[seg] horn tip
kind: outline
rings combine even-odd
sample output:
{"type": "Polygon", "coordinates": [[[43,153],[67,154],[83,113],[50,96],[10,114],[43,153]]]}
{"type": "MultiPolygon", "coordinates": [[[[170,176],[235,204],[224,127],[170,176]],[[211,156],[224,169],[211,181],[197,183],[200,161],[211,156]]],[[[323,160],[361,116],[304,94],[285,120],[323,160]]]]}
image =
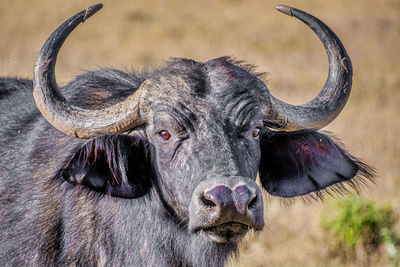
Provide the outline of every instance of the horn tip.
{"type": "Polygon", "coordinates": [[[292,12],[293,8],[289,6],[283,5],[276,5],[275,8],[276,9],[281,12],[287,15],[292,16],[293,16],[292,12]]]}
{"type": "Polygon", "coordinates": [[[103,7],[103,4],[101,3],[94,5],[87,8],[85,12],[84,16],[82,20],[83,22],[85,21],[93,15],[103,7]]]}

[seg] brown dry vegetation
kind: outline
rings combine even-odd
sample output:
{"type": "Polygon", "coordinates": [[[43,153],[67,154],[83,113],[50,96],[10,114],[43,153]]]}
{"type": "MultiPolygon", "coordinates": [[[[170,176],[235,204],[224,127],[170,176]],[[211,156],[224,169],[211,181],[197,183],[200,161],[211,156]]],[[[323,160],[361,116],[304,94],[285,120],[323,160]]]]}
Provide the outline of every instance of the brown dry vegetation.
{"type": "MultiPolygon", "coordinates": [[[[61,51],[57,66],[57,79],[63,84],[84,70],[106,66],[129,69],[158,66],[171,57],[186,57],[201,61],[225,55],[230,55],[256,65],[258,71],[270,73],[268,85],[274,95],[289,102],[299,104],[311,99],[321,88],[326,78],[328,67],[326,56],[319,41],[308,28],[296,20],[276,12],[273,7],[278,2],[249,0],[160,1],[152,0],[116,0],[104,2],[105,8],[74,32],[61,51]]],[[[352,0],[319,1],[313,0],[287,1],[281,3],[297,7],[317,16],[327,23],[341,38],[352,60],[355,71],[352,94],[346,107],[339,117],[325,129],[334,132],[352,153],[376,168],[380,174],[377,185],[364,190],[363,195],[374,200],[379,204],[388,203],[398,207],[400,202],[400,118],[400,0],[352,0]]],[[[329,239],[324,236],[319,221],[321,209],[325,207],[324,202],[306,205],[299,201],[288,207],[274,200],[266,208],[267,227],[263,233],[249,238],[242,245],[239,261],[231,265],[250,266],[342,266],[339,260],[329,257],[329,239]]],[[[35,58],[45,39],[64,19],[94,3],[93,1],[54,1],[0,0],[0,76],[14,76],[31,78],[35,58]]],[[[371,264],[376,266],[387,265],[386,256],[382,253],[373,257],[371,264]]]]}

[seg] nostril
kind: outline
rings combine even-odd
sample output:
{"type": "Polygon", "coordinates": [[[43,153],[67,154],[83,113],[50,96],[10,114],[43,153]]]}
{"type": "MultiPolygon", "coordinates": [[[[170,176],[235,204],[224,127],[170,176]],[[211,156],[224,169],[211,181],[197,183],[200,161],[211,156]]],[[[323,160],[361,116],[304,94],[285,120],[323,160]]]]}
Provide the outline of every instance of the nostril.
{"type": "Polygon", "coordinates": [[[200,198],[203,204],[204,204],[209,207],[213,207],[217,206],[216,203],[211,200],[207,199],[203,194],[200,198]]]}
{"type": "Polygon", "coordinates": [[[255,205],[256,206],[257,201],[257,197],[255,194],[254,196],[248,204],[248,209],[252,209],[255,205]]]}
{"type": "Polygon", "coordinates": [[[257,197],[256,190],[252,190],[252,189],[245,185],[238,185],[234,190],[233,196],[236,208],[237,208],[238,212],[244,215],[247,211],[257,206],[257,201],[258,203],[257,197]]]}

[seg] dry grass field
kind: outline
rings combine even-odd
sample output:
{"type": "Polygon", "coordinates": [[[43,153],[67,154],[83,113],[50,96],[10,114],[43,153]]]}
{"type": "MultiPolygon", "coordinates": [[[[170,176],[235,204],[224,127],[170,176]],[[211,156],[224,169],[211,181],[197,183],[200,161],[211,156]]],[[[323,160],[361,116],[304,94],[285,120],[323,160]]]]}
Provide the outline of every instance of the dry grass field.
{"type": "MultiPolygon", "coordinates": [[[[104,9],[78,28],[67,41],[60,53],[56,71],[58,82],[64,84],[83,71],[105,66],[129,70],[160,66],[171,57],[184,57],[202,61],[221,56],[229,55],[256,65],[259,72],[268,72],[268,86],[274,95],[288,102],[298,104],[308,101],[323,87],[328,71],[328,62],[322,45],[310,30],[298,21],[275,11],[274,4],[287,4],[304,10],[318,17],[328,24],[342,40],[352,60],[354,69],[353,91],[347,105],[339,117],[325,129],[337,136],[353,154],[376,168],[379,175],[376,185],[371,185],[362,192],[363,197],[375,201],[377,205],[389,205],[399,213],[400,201],[400,0],[359,0],[347,1],[287,0],[282,2],[247,0],[158,1],[154,0],[115,0],[104,2],[104,9]]],[[[328,207],[326,202],[317,202],[306,204],[299,200],[289,206],[268,197],[269,203],[266,208],[266,228],[263,233],[251,236],[242,244],[240,258],[230,266],[360,266],[360,262],[346,263],[329,253],[330,241],[321,227],[320,212],[328,207]]],[[[0,76],[13,76],[31,78],[35,58],[46,38],[64,19],[96,2],[75,0],[65,1],[44,0],[38,1],[0,0],[0,76]]],[[[371,259],[370,266],[388,266],[387,256],[382,247],[371,259]]]]}

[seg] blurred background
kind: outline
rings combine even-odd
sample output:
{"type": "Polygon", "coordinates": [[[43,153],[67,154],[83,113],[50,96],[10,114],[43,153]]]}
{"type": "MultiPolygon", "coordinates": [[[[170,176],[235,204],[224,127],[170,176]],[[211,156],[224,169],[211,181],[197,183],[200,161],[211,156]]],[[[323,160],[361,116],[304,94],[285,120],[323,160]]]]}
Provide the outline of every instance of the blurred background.
{"type": "MultiPolygon", "coordinates": [[[[56,74],[59,83],[64,84],[77,74],[103,66],[129,70],[136,70],[160,66],[171,57],[182,57],[203,61],[216,57],[228,55],[255,65],[257,72],[268,72],[268,87],[275,96],[293,104],[301,104],[315,96],[323,86],[328,72],[328,61],[321,43],[310,29],[297,20],[277,12],[273,7],[277,4],[287,4],[306,11],[320,18],[332,28],[341,39],[353,62],[354,76],[352,95],[340,116],[326,128],[342,141],[350,152],[375,168],[378,174],[376,185],[369,184],[359,196],[326,197],[324,201],[314,201],[306,203],[300,199],[290,203],[267,196],[266,215],[266,228],[262,233],[250,235],[241,246],[240,257],[231,261],[230,266],[400,266],[400,229],[398,221],[400,214],[400,40],[400,0],[394,0],[343,0],[327,1],[305,0],[279,2],[258,0],[206,0],[198,1],[176,0],[165,1],[147,0],[114,0],[104,2],[104,9],[75,30],[61,50],[57,65],[56,74]]],[[[31,79],[34,61],[42,45],[51,32],[68,17],[96,2],[75,0],[65,1],[44,0],[38,1],[0,0],[0,76],[14,76],[31,79]]]]}

